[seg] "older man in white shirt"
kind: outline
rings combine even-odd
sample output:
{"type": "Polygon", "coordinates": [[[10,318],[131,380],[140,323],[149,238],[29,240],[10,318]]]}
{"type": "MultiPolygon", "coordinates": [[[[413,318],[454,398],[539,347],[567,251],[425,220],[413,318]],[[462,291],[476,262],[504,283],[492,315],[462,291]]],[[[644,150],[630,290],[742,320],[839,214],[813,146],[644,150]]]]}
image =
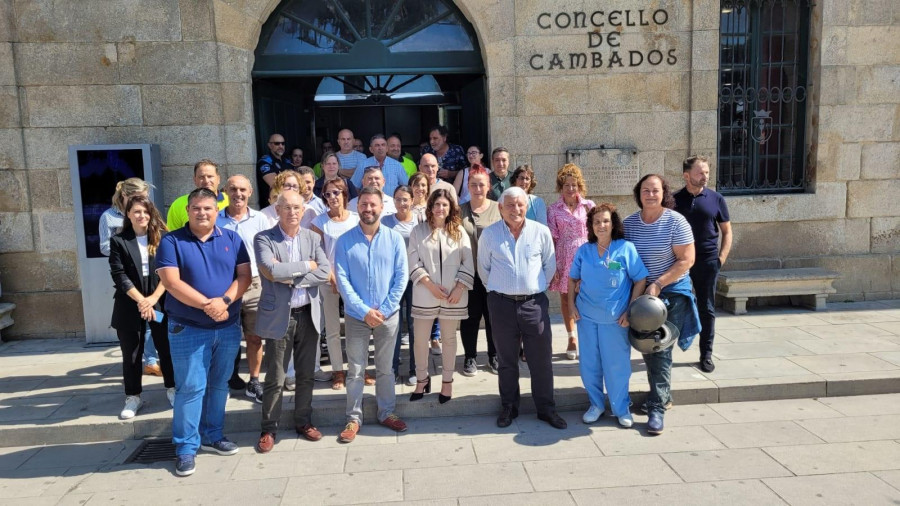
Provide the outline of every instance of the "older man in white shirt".
{"type": "Polygon", "coordinates": [[[497,420],[498,427],[508,427],[518,415],[520,400],[518,358],[520,340],[524,348],[531,377],[532,393],[539,419],[558,429],[566,428],[567,422],[557,413],[553,397],[552,346],[552,335],[548,309],[549,303],[545,291],[555,272],[556,264],[553,242],[549,229],[538,222],[526,219],[528,201],[526,193],[519,187],[510,187],[502,193],[499,200],[501,220],[484,229],[478,243],[478,272],[488,292],[488,306],[491,316],[492,332],[499,365],[499,389],[502,407],[497,420]]]}

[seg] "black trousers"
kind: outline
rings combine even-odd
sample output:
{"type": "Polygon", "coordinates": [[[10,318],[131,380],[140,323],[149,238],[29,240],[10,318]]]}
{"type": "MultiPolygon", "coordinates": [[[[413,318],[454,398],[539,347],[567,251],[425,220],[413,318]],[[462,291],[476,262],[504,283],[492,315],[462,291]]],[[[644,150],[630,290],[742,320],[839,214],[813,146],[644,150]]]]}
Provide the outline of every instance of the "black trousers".
{"type": "Polygon", "coordinates": [[[518,409],[520,400],[519,381],[519,362],[520,339],[528,359],[527,363],[531,376],[532,395],[538,414],[545,414],[555,411],[555,402],[553,398],[554,382],[551,357],[552,353],[552,334],[548,311],[549,303],[546,295],[542,292],[525,301],[513,301],[495,292],[489,292],[487,298],[488,306],[492,316],[493,330],[499,366],[499,389],[502,406],[518,409]]]}
{"type": "Polygon", "coordinates": [[[701,359],[711,357],[713,350],[713,345],[715,330],[715,297],[717,278],[720,267],[719,260],[716,258],[708,261],[696,261],[690,270],[690,277],[694,288],[701,325],[700,339],[699,343],[701,359]]]}
{"type": "Polygon", "coordinates": [[[490,312],[488,306],[486,290],[477,273],[474,278],[473,289],[469,291],[468,308],[468,318],[460,322],[460,331],[465,357],[475,359],[477,355],[477,342],[480,323],[483,317],[485,322],[485,329],[489,359],[497,354],[493,337],[490,312]]]}
{"type": "Polygon", "coordinates": [[[126,395],[140,395],[142,391],[142,383],[143,367],[142,360],[144,348],[144,338],[148,324],[150,327],[151,335],[159,357],[159,365],[162,371],[165,388],[175,387],[174,374],[169,345],[166,318],[162,323],[141,321],[138,330],[117,330],[117,335],[122,353],[124,386],[126,395]]]}
{"type": "Polygon", "coordinates": [[[285,376],[291,357],[294,359],[296,379],[295,404],[293,415],[295,425],[299,427],[311,423],[311,405],[314,380],[314,371],[316,352],[319,342],[319,335],[312,320],[311,308],[309,304],[292,311],[285,336],[280,339],[265,339],[264,361],[266,368],[262,409],[262,420],[261,427],[263,432],[277,433],[278,425],[282,411],[283,388],[285,376]]]}

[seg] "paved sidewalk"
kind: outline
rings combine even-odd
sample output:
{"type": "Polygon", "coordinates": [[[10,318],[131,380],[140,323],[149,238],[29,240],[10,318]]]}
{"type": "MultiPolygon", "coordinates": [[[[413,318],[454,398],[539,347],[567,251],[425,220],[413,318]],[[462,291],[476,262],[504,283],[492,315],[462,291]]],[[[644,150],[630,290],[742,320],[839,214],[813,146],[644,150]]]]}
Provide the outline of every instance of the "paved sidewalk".
{"type": "Polygon", "coordinates": [[[334,430],[318,443],[301,440],[289,431],[281,435],[272,454],[258,455],[252,449],[258,432],[231,434],[241,451],[231,458],[205,454],[198,456],[196,474],[185,479],[174,476],[172,461],[147,465],[122,464],[139,442],[125,441],[0,449],[0,501],[6,506],[145,504],[344,504],[402,502],[406,504],[468,505],[589,504],[757,505],[770,504],[884,505],[900,503],[900,394],[675,406],[666,417],[666,433],[655,438],[643,435],[646,417],[638,415],[634,429],[619,429],[610,416],[588,427],[580,421],[580,412],[563,413],[570,427],[559,432],[531,415],[521,415],[510,427],[500,430],[489,416],[411,419],[408,432],[399,435],[381,427],[366,425],[353,444],[337,444],[334,430]]]}
{"type": "MultiPolygon", "coordinates": [[[[825,313],[793,308],[754,309],[739,317],[720,313],[715,350],[717,369],[708,375],[697,368],[698,352],[695,346],[687,352],[676,351],[672,379],[676,405],[900,392],[900,300],[831,304],[825,313]]],[[[133,421],[120,421],[117,417],[123,403],[119,347],[87,347],[79,340],[42,340],[2,343],[0,351],[0,447],[134,439],[154,435],[170,435],[171,412],[159,378],[145,377],[144,407],[133,421]]],[[[398,386],[398,414],[405,418],[446,417],[465,415],[492,415],[498,410],[497,378],[485,370],[484,339],[480,338],[479,374],[471,378],[456,375],[453,401],[440,406],[434,394],[415,404],[407,401],[411,387],[398,386]]],[[[554,365],[556,397],[561,410],[582,410],[587,403],[576,362],[565,359],[566,338],[561,323],[554,326],[554,365]]],[[[345,393],[332,391],[329,384],[317,383],[314,400],[314,422],[322,428],[343,425],[345,393]]],[[[229,431],[257,431],[259,426],[259,406],[238,392],[228,403],[226,420],[229,431]]],[[[647,390],[643,362],[635,352],[631,385],[633,401],[639,402],[647,390]]],[[[366,420],[374,419],[374,387],[366,387],[364,405],[366,420]]],[[[522,365],[522,395],[530,396],[527,368],[522,365]]],[[[432,374],[439,374],[440,357],[431,357],[432,374]]],[[[530,401],[525,398],[522,410],[534,409],[530,401]]],[[[458,357],[457,370],[463,365],[458,357]]]]}

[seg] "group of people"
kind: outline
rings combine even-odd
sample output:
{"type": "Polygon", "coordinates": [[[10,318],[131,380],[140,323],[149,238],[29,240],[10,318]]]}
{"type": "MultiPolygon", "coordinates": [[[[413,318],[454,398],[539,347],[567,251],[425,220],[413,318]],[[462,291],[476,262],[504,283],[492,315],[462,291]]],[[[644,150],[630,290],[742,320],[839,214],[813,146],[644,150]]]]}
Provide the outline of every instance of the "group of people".
{"type": "MultiPolygon", "coordinates": [[[[481,320],[485,322],[487,369],[497,374],[501,403],[496,425],[508,427],[519,414],[519,361],[527,363],[538,418],[559,429],[568,425],[555,408],[548,289],[558,292],[568,339],[566,357],[580,360],[581,375],[592,406],[582,418],[588,424],[602,417],[607,405],[622,426],[632,426],[628,385],[631,372],[627,305],[643,293],[662,298],[668,307],[668,320],[682,330],[678,345],[687,350],[696,334],[701,334],[701,368],[711,373],[715,276],[730,250],[730,224],[723,198],[706,187],[709,167],[705,157],[692,157],[684,162],[685,189],[673,196],[664,177],[651,174],[640,179],[633,192],[640,211],[622,220],[613,204],[590,202],[580,168],[568,163],[557,172],[555,186],[560,198],[549,206],[532,193],[536,185],[535,171],[526,164],[510,172],[510,152],[499,146],[490,153],[490,171],[481,165],[482,149],[448,144],[446,130],[439,125],[429,132],[430,144],[410,174],[399,136],[373,135],[368,158],[353,148],[353,133],[346,129],[338,132],[339,151],[322,155],[320,177],[310,166],[293,167],[284,157],[284,138],[276,133],[269,138],[269,152],[259,160],[257,175],[269,186],[268,207],[252,210],[253,185],[245,175],[230,176],[221,192],[218,165],[204,158],[194,166],[194,190],[172,203],[165,223],[137,179],[121,183],[112,202],[121,222],[108,221],[111,272],[116,288],[113,322],[123,353],[126,399],[121,418],[134,417],[141,405],[141,360],[146,335],[156,346],[173,414],[177,475],[193,474],[198,449],[231,456],[239,449],[223,435],[224,407],[230,388],[245,388],[247,396],[262,404],[261,434],[255,449],[264,454],[276,444],[284,389],[295,390],[294,427],[299,436],[314,442],[324,437],[311,421],[313,382],[330,381],[334,390],[346,389],[346,424],[337,439],[352,443],[362,426],[363,386],[375,384],[378,423],[401,433],[408,428],[396,412],[395,383],[401,380],[414,387],[409,401],[419,401],[433,390],[428,353],[442,354],[437,402],[451,402],[459,336],[465,356],[460,374],[473,377],[479,371],[477,347],[481,320]],[[241,335],[247,343],[248,382],[238,376],[241,335]],[[409,339],[408,377],[400,374],[400,348],[409,339]],[[320,335],[324,335],[331,371],[320,369],[320,335]],[[367,373],[370,341],[374,341],[374,377],[367,373]],[[341,342],[340,304],[344,309],[344,347],[341,342]],[[703,269],[692,279],[701,254],[703,269]]],[[[649,414],[648,433],[661,434],[665,410],[671,406],[671,351],[645,355],[651,390],[644,408],[649,414]]]]}

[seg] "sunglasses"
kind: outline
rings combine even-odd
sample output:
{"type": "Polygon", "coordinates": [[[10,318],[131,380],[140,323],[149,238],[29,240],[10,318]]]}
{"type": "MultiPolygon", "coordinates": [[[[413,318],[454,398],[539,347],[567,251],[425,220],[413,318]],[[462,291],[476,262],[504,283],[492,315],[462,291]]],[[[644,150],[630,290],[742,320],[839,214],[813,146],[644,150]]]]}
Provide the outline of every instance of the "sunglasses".
{"type": "Polygon", "coordinates": [[[328,191],[330,192],[325,192],[324,191],[323,196],[327,199],[335,198],[343,194],[339,191],[328,191]]]}
{"type": "Polygon", "coordinates": [[[280,142],[276,142],[272,141],[274,142],[270,142],[270,144],[277,145],[285,145],[285,143],[284,141],[280,142]]]}

